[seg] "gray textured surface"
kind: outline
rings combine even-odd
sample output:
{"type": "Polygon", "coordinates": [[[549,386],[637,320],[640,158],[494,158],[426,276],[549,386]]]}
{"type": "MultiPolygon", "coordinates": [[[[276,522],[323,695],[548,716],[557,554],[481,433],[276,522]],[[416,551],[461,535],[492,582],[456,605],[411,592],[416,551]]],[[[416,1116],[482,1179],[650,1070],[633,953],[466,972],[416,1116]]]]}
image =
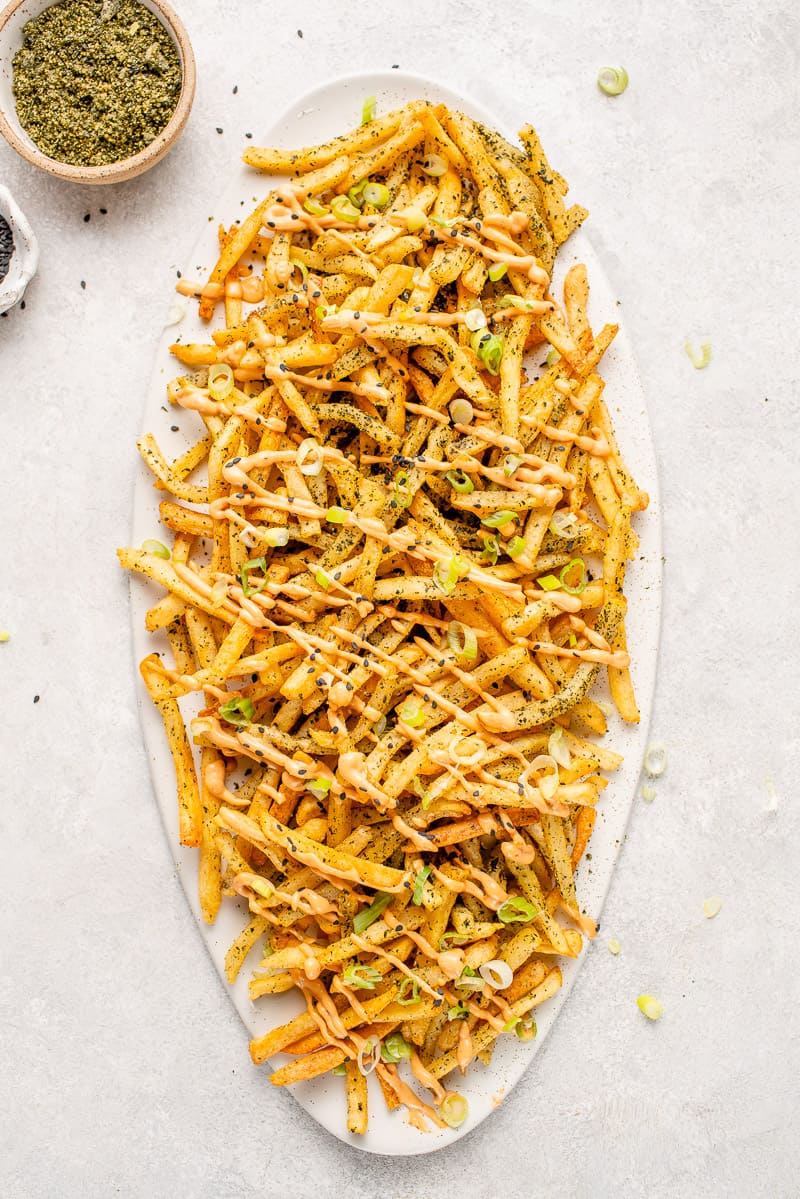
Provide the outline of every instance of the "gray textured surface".
{"type": "Polygon", "coordinates": [[[474,2],[405,5],[406,17],[388,16],[388,5],[195,1],[185,9],[199,64],[198,100],[186,135],[170,159],[144,178],[110,190],[69,188],[36,174],[0,146],[0,172],[36,226],[43,261],[24,308],[0,321],[1,623],[13,636],[0,650],[3,882],[0,912],[0,1193],[7,1197],[84,1196],[449,1199],[464,1185],[474,1197],[788,1197],[798,1194],[798,975],[794,907],[798,822],[793,796],[800,759],[791,623],[797,600],[797,362],[798,20],[792,3],[504,3],[501,16],[474,2]],[[532,117],[574,194],[592,209],[590,228],[629,321],[651,407],[666,515],[664,632],[653,732],[671,756],[653,805],[637,804],[598,940],[553,1034],[522,1083],[484,1127],[453,1150],[406,1162],[365,1158],[334,1141],[248,1063],[245,1034],[194,932],[162,833],[137,724],[125,585],[112,552],[127,536],[143,385],[174,277],[245,133],[301,89],[338,73],[398,64],[470,91],[509,122],[532,117]],[[606,101],[593,82],[602,63],[624,63],[632,80],[624,97],[606,101]],[[681,347],[707,333],[714,344],[710,368],[695,373],[681,347]],[[658,1026],[643,1021],[634,1004],[642,989],[661,996],[666,1012],[658,1026]],[[701,903],[715,893],[725,901],[719,918],[705,921],[701,903]],[[544,97],[556,93],[561,113],[539,121],[544,97]],[[608,935],[623,942],[619,959],[603,948],[608,935]],[[779,800],[770,813],[769,777],[779,800]],[[246,10],[246,34],[233,23],[246,10]]]}

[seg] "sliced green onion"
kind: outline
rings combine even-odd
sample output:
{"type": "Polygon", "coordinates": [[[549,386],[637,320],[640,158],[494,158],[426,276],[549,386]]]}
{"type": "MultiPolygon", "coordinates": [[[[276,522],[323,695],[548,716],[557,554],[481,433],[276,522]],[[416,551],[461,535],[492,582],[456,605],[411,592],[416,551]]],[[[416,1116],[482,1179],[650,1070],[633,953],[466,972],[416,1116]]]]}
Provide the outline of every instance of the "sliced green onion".
{"type": "Polygon", "coordinates": [[[423,890],[426,882],[432,871],[431,865],[426,865],[416,874],[412,898],[412,902],[417,906],[421,905],[423,890]]]}
{"type": "Polygon", "coordinates": [[[441,177],[449,170],[447,161],[443,156],[433,153],[426,156],[422,161],[420,165],[423,172],[432,177],[441,177]]]}
{"type": "Polygon", "coordinates": [[[481,524],[489,528],[501,528],[517,519],[517,513],[509,510],[500,510],[489,515],[481,519],[481,524]]]}
{"type": "Polygon", "coordinates": [[[375,118],[377,103],[375,95],[370,95],[363,101],[361,124],[364,125],[369,123],[375,118]]]}
{"type": "Polygon", "coordinates": [[[404,1006],[410,1005],[417,1002],[419,997],[420,987],[418,979],[405,976],[394,1001],[404,1006]],[[406,998],[406,993],[409,989],[411,992],[410,996],[406,998]]]}
{"type": "Polygon", "coordinates": [[[491,265],[488,270],[488,277],[491,282],[496,282],[506,275],[507,271],[507,264],[502,262],[496,262],[491,265]]]}
{"type": "Polygon", "coordinates": [[[359,209],[351,202],[348,196],[344,195],[336,195],[331,203],[331,210],[338,219],[353,223],[357,223],[360,217],[359,209]]]}
{"type": "Polygon", "coordinates": [[[392,894],[379,892],[371,905],[356,915],[353,922],[353,928],[355,933],[359,935],[372,925],[379,917],[392,900],[392,894]]]}
{"type": "Polygon", "coordinates": [[[291,265],[299,270],[304,283],[308,276],[308,269],[305,263],[304,263],[298,258],[294,257],[289,260],[291,265]]]}
{"type": "Polygon", "coordinates": [[[619,955],[622,947],[619,941],[614,938],[612,938],[607,941],[607,948],[610,953],[615,956],[619,955]]]}
{"type": "Polygon", "coordinates": [[[10,634],[8,630],[2,629],[4,630],[0,630],[0,643],[7,643],[10,639],[10,634]]]}
{"type": "Polygon", "coordinates": [[[377,983],[381,981],[382,975],[379,971],[368,965],[361,963],[353,963],[343,971],[342,980],[344,984],[353,988],[374,990],[377,983]]]}
{"type": "Polygon", "coordinates": [[[431,214],[428,218],[431,223],[439,227],[450,228],[455,224],[456,218],[450,219],[442,219],[431,214]]]}
{"type": "Polygon", "coordinates": [[[722,900],[718,897],[712,897],[703,902],[703,911],[707,919],[712,919],[718,915],[722,907],[722,900]]]}
{"type": "Polygon", "coordinates": [[[342,1062],[332,1068],[330,1072],[333,1075],[339,1076],[342,1075],[346,1075],[346,1064],[342,1062]]]}
{"type": "Polygon", "coordinates": [[[474,663],[478,656],[478,641],[474,630],[458,621],[451,621],[448,627],[447,637],[449,646],[458,659],[468,664],[474,663]]]}
{"type": "Polygon", "coordinates": [[[385,1061],[394,1062],[404,1059],[409,1059],[413,1051],[412,1045],[398,1032],[392,1032],[384,1039],[382,1055],[385,1061]]]}
{"type": "Polygon", "coordinates": [[[235,697],[222,704],[219,709],[219,714],[226,722],[238,726],[243,726],[251,723],[255,715],[255,708],[253,702],[247,697],[235,697]]]}
{"type": "Polygon", "coordinates": [[[448,1021],[467,1019],[470,1013],[468,1007],[460,1002],[457,1004],[447,1008],[448,1021]]]}
{"type": "Polygon", "coordinates": [[[509,293],[500,298],[497,302],[497,308],[518,308],[530,311],[534,311],[534,305],[532,301],[524,297],[509,293]]]}
{"type": "Polygon", "coordinates": [[[578,530],[579,523],[577,515],[573,512],[561,509],[555,512],[552,517],[548,527],[550,532],[554,535],[565,540],[573,540],[578,530]]]}
{"type": "Polygon", "coordinates": [[[509,964],[500,959],[494,959],[482,964],[479,968],[479,974],[492,988],[502,990],[508,987],[513,979],[513,972],[509,964]]]}
{"type": "Polygon", "coordinates": [[[523,538],[519,536],[513,536],[507,543],[505,549],[509,556],[513,559],[520,557],[526,550],[526,544],[523,538]]]}
{"type": "Polygon", "coordinates": [[[477,355],[482,344],[490,339],[492,335],[487,328],[483,328],[474,332],[470,339],[470,343],[471,347],[477,355]]]}
{"type": "Polygon", "coordinates": [[[406,209],[402,215],[404,215],[409,233],[413,233],[423,229],[427,222],[427,218],[423,210],[413,206],[406,209]]]}
{"type": "Polygon", "coordinates": [[[454,591],[457,583],[464,572],[465,563],[457,554],[445,561],[440,560],[435,563],[433,570],[433,580],[436,586],[446,595],[451,595],[454,591]]]}
{"type": "Polygon", "coordinates": [[[363,201],[378,209],[384,209],[389,202],[390,198],[390,192],[388,187],[381,183],[370,182],[365,185],[363,192],[363,201]]]}
{"type": "Polygon", "coordinates": [[[325,519],[330,523],[339,524],[346,524],[351,514],[350,510],[337,506],[332,506],[327,510],[325,519]]]}
{"type": "Polygon", "coordinates": [[[514,896],[505,901],[497,911],[497,917],[502,923],[507,924],[515,922],[526,924],[537,918],[541,914],[538,908],[529,900],[521,896],[514,896]]]}
{"type": "Polygon", "coordinates": [[[414,494],[410,484],[410,478],[408,472],[404,471],[399,471],[396,475],[394,481],[394,502],[396,506],[402,509],[409,507],[413,500],[414,494]]]}
{"type": "Polygon", "coordinates": [[[161,558],[166,559],[170,559],[170,550],[161,542],[154,539],[148,539],[143,542],[141,547],[145,552],[153,554],[161,558]]]}
{"type": "Polygon", "coordinates": [[[516,1023],[514,1031],[518,1039],[524,1042],[532,1041],[537,1035],[537,1026],[535,1020],[529,1015],[519,1019],[516,1023]]]}
{"type": "Polygon", "coordinates": [[[483,311],[480,307],[475,307],[468,310],[465,316],[464,323],[466,328],[472,332],[476,332],[486,327],[487,323],[486,317],[483,311]]]}
{"type": "Polygon", "coordinates": [[[289,530],[284,527],[272,527],[265,532],[263,536],[263,540],[265,544],[272,548],[283,547],[288,543],[289,537],[289,530]]]}
{"type": "Polygon", "coordinates": [[[226,363],[217,363],[208,368],[207,389],[212,398],[218,402],[223,401],[230,395],[234,387],[234,376],[231,367],[226,363]]]}
{"type": "Polygon", "coordinates": [[[269,580],[267,568],[266,560],[264,556],[246,561],[241,569],[239,576],[243,592],[245,597],[249,597],[264,590],[269,580]],[[263,572],[264,577],[255,584],[250,581],[249,576],[250,572],[257,569],[263,572]]]}
{"type": "Polygon", "coordinates": [[[507,454],[504,460],[503,469],[505,477],[511,477],[523,462],[523,459],[519,456],[515,454],[507,454]]]}
{"type": "Polygon", "coordinates": [[[467,935],[453,931],[443,934],[440,939],[439,946],[440,950],[446,950],[452,945],[458,945],[466,943],[469,939],[467,935]]]}
{"type": "Polygon", "coordinates": [[[497,563],[500,550],[500,544],[497,537],[483,537],[483,552],[489,561],[493,566],[497,563]]]}
{"type": "Polygon", "coordinates": [[[549,591],[560,589],[561,585],[559,578],[552,574],[549,574],[544,576],[540,576],[537,581],[544,590],[549,591]]]}
{"type": "Polygon", "coordinates": [[[562,587],[567,593],[574,595],[581,594],[586,588],[588,580],[585,564],[582,558],[575,558],[563,567],[559,575],[559,580],[562,587]],[[578,583],[574,586],[567,582],[567,577],[575,567],[579,567],[581,572],[578,583]]]}
{"type": "Polygon", "coordinates": [[[456,491],[462,494],[471,494],[474,490],[474,484],[471,478],[465,473],[459,470],[453,470],[445,473],[444,477],[456,491]]]}
{"type": "Polygon", "coordinates": [[[471,991],[483,991],[485,987],[485,983],[474,969],[466,965],[461,974],[454,984],[457,989],[471,991]]]}
{"type": "Polygon", "coordinates": [[[422,706],[418,700],[414,698],[409,698],[396,710],[399,717],[403,722],[411,727],[422,727],[425,723],[426,717],[422,706]]]}
{"type": "Polygon", "coordinates": [[[452,421],[456,424],[468,425],[472,423],[474,416],[474,412],[472,404],[466,399],[462,398],[458,398],[450,403],[449,407],[449,411],[452,421]]]}
{"type": "Polygon", "coordinates": [[[366,1076],[374,1071],[381,1058],[381,1040],[376,1036],[370,1036],[367,1040],[363,1042],[357,1053],[356,1062],[359,1070],[362,1075],[366,1076]]]}
{"type": "Polygon", "coordinates": [[[629,76],[624,67],[615,67],[605,66],[600,69],[597,78],[597,85],[603,93],[609,96],[616,96],[622,94],[626,89],[629,83],[629,76]]]}
{"type": "Polygon", "coordinates": [[[314,438],[305,438],[297,447],[295,459],[297,465],[303,475],[309,477],[316,477],[322,472],[324,459],[322,448],[314,438]]]}
{"type": "Polygon", "coordinates": [[[577,645],[577,636],[573,633],[569,633],[569,646],[574,649],[577,645]]]}
{"type": "Polygon", "coordinates": [[[328,590],[330,586],[330,580],[327,574],[322,568],[318,568],[315,573],[315,580],[320,587],[324,590],[328,590]]]}
{"type": "Polygon", "coordinates": [[[643,784],[641,791],[642,798],[648,803],[653,801],[656,797],[657,793],[655,788],[649,784],[643,784]]]}
{"type": "Polygon", "coordinates": [[[545,365],[549,366],[553,365],[560,360],[560,355],[558,351],[553,348],[548,354],[545,360],[545,365]]]}
{"type": "Polygon", "coordinates": [[[711,356],[711,345],[709,341],[702,341],[699,352],[687,341],[684,348],[694,367],[699,370],[705,368],[709,363],[711,356]]]}
{"type": "Polygon", "coordinates": [[[667,752],[666,747],[659,743],[654,743],[649,745],[644,757],[644,767],[647,774],[654,778],[663,774],[667,765],[667,752]]]}
{"type": "Polygon", "coordinates": [[[570,768],[572,760],[569,748],[565,742],[563,730],[561,726],[557,726],[548,739],[548,754],[555,760],[557,764],[562,766],[566,769],[570,768]]]}
{"type": "Polygon", "coordinates": [[[469,1109],[467,1100],[460,1094],[451,1091],[446,1097],[439,1107],[440,1116],[450,1128],[457,1129],[462,1126],[467,1118],[469,1109]]]}
{"type": "Polygon", "coordinates": [[[651,995],[646,994],[642,994],[637,997],[637,1004],[640,1010],[649,1020],[656,1021],[660,1018],[663,1013],[663,1005],[658,999],[651,995]]]}
{"type": "MultiPolygon", "coordinates": [[[[478,358],[492,375],[498,375],[503,352],[503,338],[491,333],[488,337],[483,337],[479,344],[473,346],[478,358]]],[[[473,341],[479,334],[473,335],[473,341]]]]}
{"type": "Polygon", "coordinates": [[[348,190],[347,195],[353,205],[359,208],[363,207],[364,199],[364,193],[368,183],[368,179],[364,178],[348,190]]]}
{"type": "Polygon", "coordinates": [[[331,210],[309,195],[304,199],[303,204],[304,209],[310,214],[316,216],[322,216],[327,214],[331,210]]]}
{"type": "Polygon", "coordinates": [[[306,782],[306,789],[319,799],[324,799],[330,791],[331,783],[330,779],[319,777],[306,782]]]}

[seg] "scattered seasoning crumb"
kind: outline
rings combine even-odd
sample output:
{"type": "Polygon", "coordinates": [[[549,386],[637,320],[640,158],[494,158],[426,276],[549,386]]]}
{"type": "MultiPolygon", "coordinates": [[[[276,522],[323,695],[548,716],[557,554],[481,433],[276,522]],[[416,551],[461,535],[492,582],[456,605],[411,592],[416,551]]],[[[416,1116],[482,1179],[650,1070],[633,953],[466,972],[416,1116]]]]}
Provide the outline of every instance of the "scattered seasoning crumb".
{"type": "Polygon", "coordinates": [[[101,215],[107,215],[108,211],[105,207],[100,207],[99,211],[101,215]]]}
{"type": "Polygon", "coordinates": [[[235,95],[238,93],[238,85],[234,85],[233,89],[232,90],[232,94],[235,95]]]}
{"type": "Polygon", "coordinates": [[[248,139],[252,139],[252,135],[253,136],[251,132],[247,132],[246,131],[245,136],[248,139]]]}
{"type": "Polygon", "coordinates": [[[0,215],[0,280],[2,280],[7,274],[14,251],[13,233],[7,221],[0,215]]]}
{"type": "Polygon", "coordinates": [[[20,306],[20,310],[24,310],[26,306],[26,301],[23,299],[20,303],[19,308],[20,306]]]}
{"type": "Polygon", "coordinates": [[[298,38],[303,38],[303,32],[300,28],[299,30],[298,28],[297,33],[298,38]]]}
{"type": "Polygon", "coordinates": [[[223,132],[223,128],[221,127],[216,127],[216,130],[217,134],[222,134],[223,132]]]}
{"type": "Polygon", "coordinates": [[[171,425],[170,428],[172,432],[178,432],[179,430],[179,426],[175,425],[171,425]]]}
{"type": "Polygon", "coordinates": [[[722,902],[720,898],[715,896],[706,900],[703,905],[703,910],[707,919],[712,919],[718,915],[722,907],[722,902]]]}
{"type": "Polygon", "coordinates": [[[83,222],[87,223],[89,222],[91,218],[91,214],[90,213],[86,213],[83,218],[83,222]]]}
{"type": "Polygon", "coordinates": [[[622,947],[619,941],[613,938],[612,938],[607,941],[607,950],[613,955],[619,955],[622,947]]]}
{"type": "Polygon", "coordinates": [[[80,285],[81,289],[86,289],[86,284],[85,280],[80,280],[80,285]]]}
{"type": "Polygon", "coordinates": [[[40,698],[39,694],[35,694],[33,698],[33,703],[36,704],[39,702],[40,698]]]}

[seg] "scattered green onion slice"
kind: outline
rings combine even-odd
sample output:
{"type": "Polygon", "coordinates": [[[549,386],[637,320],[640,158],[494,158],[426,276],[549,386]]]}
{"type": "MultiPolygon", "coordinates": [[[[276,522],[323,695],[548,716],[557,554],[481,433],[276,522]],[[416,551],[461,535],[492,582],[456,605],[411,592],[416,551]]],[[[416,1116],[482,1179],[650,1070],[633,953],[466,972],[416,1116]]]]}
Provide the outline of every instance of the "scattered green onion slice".
{"type": "Polygon", "coordinates": [[[417,207],[411,206],[404,211],[403,215],[406,221],[408,232],[413,233],[419,231],[427,224],[427,218],[423,210],[417,207]]]}
{"type": "Polygon", "coordinates": [[[514,1030],[517,1037],[520,1041],[527,1042],[533,1040],[537,1035],[537,1027],[535,1019],[532,1016],[528,1015],[519,1019],[516,1023],[514,1030]]]}
{"type": "Polygon", "coordinates": [[[667,765],[667,752],[666,747],[659,743],[652,743],[647,749],[644,759],[644,768],[648,775],[654,778],[663,774],[667,765]]]}
{"type": "Polygon", "coordinates": [[[7,643],[10,639],[10,634],[8,630],[2,629],[4,630],[0,630],[0,643],[7,643]]]}
{"type": "Polygon", "coordinates": [[[407,977],[403,979],[395,1000],[399,1004],[405,1006],[413,1004],[418,1001],[420,990],[419,981],[415,978],[407,977]],[[407,998],[406,994],[409,989],[411,993],[407,998]]]}
{"type": "Polygon", "coordinates": [[[553,535],[565,540],[572,540],[578,531],[579,523],[576,513],[562,509],[555,512],[552,517],[548,526],[549,530],[553,535]]]}
{"type": "Polygon", "coordinates": [[[365,178],[350,188],[347,193],[347,197],[354,206],[361,209],[364,202],[364,192],[369,181],[365,178]]]}
{"type": "Polygon", "coordinates": [[[507,924],[515,922],[526,924],[530,922],[540,915],[539,909],[533,903],[523,896],[514,896],[505,901],[497,911],[497,917],[502,923],[507,924]]]}
{"type": "Polygon", "coordinates": [[[511,477],[523,462],[523,459],[519,456],[515,454],[507,454],[504,460],[503,467],[504,475],[507,477],[511,477]]]}
{"type": "Polygon", "coordinates": [[[540,576],[537,581],[544,590],[549,591],[560,589],[561,585],[559,578],[552,574],[547,574],[549,575],[540,576]]]}
{"type": "Polygon", "coordinates": [[[377,105],[376,96],[372,95],[366,98],[363,103],[362,110],[361,124],[364,125],[369,123],[375,118],[377,105]]]}
{"type": "Polygon", "coordinates": [[[343,971],[342,980],[345,985],[358,989],[365,989],[374,990],[377,983],[383,978],[380,972],[367,964],[359,963],[353,963],[343,971]]]}
{"type": "Polygon", "coordinates": [[[470,339],[470,343],[471,347],[477,354],[482,344],[490,339],[492,335],[487,328],[482,328],[474,332],[470,339]]]}
{"type": "Polygon", "coordinates": [[[319,777],[308,781],[305,785],[307,790],[313,794],[317,798],[323,799],[328,795],[331,785],[331,779],[319,777]]]}
{"type": "Polygon", "coordinates": [[[327,214],[331,210],[309,195],[304,199],[303,204],[304,209],[310,214],[316,216],[322,216],[327,214]]]}
{"type": "Polygon", "coordinates": [[[722,906],[722,900],[718,897],[711,897],[704,902],[703,909],[706,918],[711,919],[717,916],[721,910],[722,906]]]}
{"type": "Polygon", "coordinates": [[[587,585],[588,581],[586,569],[583,559],[579,558],[575,558],[563,567],[559,575],[559,581],[562,587],[567,593],[575,595],[580,594],[584,591],[587,585]],[[580,577],[577,584],[573,586],[566,580],[575,567],[579,567],[581,572],[580,577]]]}
{"type": "Polygon", "coordinates": [[[389,202],[390,198],[390,190],[385,184],[372,182],[366,184],[363,191],[363,201],[378,209],[384,209],[389,202]]]}
{"type": "Polygon", "coordinates": [[[513,293],[508,293],[500,298],[497,302],[497,308],[517,308],[529,310],[533,310],[534,306],[531,300],[513,293]]]}
{"type": "Polygon", "coordinates": [[[303,263],[297,256],[289,259],[291,265],[299,270],[304,283],[308,276],[308,269],[305,263],[303,263]]]}
{"type": "Polygon", "coordinates": [[[577,636],[573,633],[569,633],[569,644],[571,648],[575,648],[577,645],[577,636]]]}
{"type": "Polygon", "coordinates": [[[448,164],[446,159],[440,155],[433,153],[426,156],[422,161],[420,165],[423,172],[432,177],[438,178],[444,175],[448,169],[448,164]]]}
{"type": "Polygon", "coordinates": [[[492,375],[498,375],[503,352],[503,338],[491,333],[488,337],[484,337],[477,347],[473,345],[478,358],[492,375]]]}
{"type": "Polygon", "coordinates": [[[462,494],[471,494],[474,490],[474,484],[471,478],[465,472],[458,470],[452,470],[445,473],[444,477],[456,491],[462,494]]]}
{"type": "Polygon", "coordinates": [[[371,1036],[361,1045],[356,1058],[358,1068],[361,1074],[366,1076],[374,1071],[381,1058],[381,1042],[379,1038],[375,1036],[371,1036]]]}
{"type": "Polygon", "coordinates": [[[474,969],[466,965],[455,984],[456,989],[471,991],[483,991],[485,987],[485,983],[474,969]]]}
{"type": "Polygon", "coordinates": [[[463,398],[458,398],[450,403],[449,408],[449,412],[452,420],[456,424],[468,425],[472,423],[474,416],[474,412],[472,404],[467,400],[463,398]]]}
{"type": "Polygon", "coordinates": [[[269,580],[267,572],[266,558],[262,556],[245,562],[242,567],[239,576],[243,592],[246,598],[263,591],[269,580]],[[262,570],[264,577],[256,583],[250,581],[249,575],[252,570],[262,570]]]}
{"type": "Polygon", "coordinates": [[[309,477],[316,477],[322,472],[324,458],[322,448],[314,438],[305,438],[297,448],[295,458],[296,463],[303,475],[309,477]]]}
{"type": "Polygon", "coordinates": [[[421,905],[423,891],[426,882],[432,871],[431,865],[426,865],[416,873],[412,898],[412,902],[417,906],[421,905]]]}
{"type": "Polygon", "coordinates": [[[501,510],[490,514],[481,520],[481,524],[489,528],[501,528],[517,519],[517,513],[509,510],[501,510]]]}
{"type": "Polygon", "coordinates": [[[649,1020],[656,1021],[660,1018],[663,1013],[663,1005],[658,999],[651,995],[646,994],[642,994],[637,997],[637,1004],[640,1010],[649,1020]]]}
{"type": "Polygon", "coordinates": [[[617,939],[612,938],[607,941],[607,948],[610,953],[615,956],[619,955],[621,952],[621,944],[617,939]]]}
{"type": "Polygon", "coordinates": [[[372,925],[379,917],[392,900],[392,895],[387,893],[379,892],[371,905],[356,915],[353,922],[353,928],[355,933],[359,935],[372,925]]]}
{"type": "Polygon", "coordinates": [[[468,1007],[460,1002],[447,1008],[448,1021],[467,1019],[470,1013],[468,1007]]]}
{"type": "Polygon", "coordinates": [[[208,391],[212,398],[219,402],[225,400],[234,389],[234,376],[231,367],[226,363],[217,363],[208,368],[207,385],[208,391]]]}
{"type": "Polygon", "coordinates": [[[511,558],[515,559],[521,556],[526,551],[526,544],[523,538],[519,536],[514,536],[506,544],[506,551],[511,558]]]}
{"type": "Polygon", "coordinates": [[[330,580],[325,571],[321,568],[317,568],[315,575],[315,580],[320,587],[324,590],[328,590],[330,586],[330,580]]]}
{"type": "Polygon", "coordinates": [[[491,265],[488,270],[488,277],[490,281],[497,282],[507,274],[507,264],[502,262],[496,262],[491,265]]]}
{"type": "Polygon", "coordinates": [[[460,1094],[451,1091],[445,1098],[439,1107],[440,1116],[451,1129],[459,1129],[467,1119],[469,1109],[467,1100],[460,1094]]]}
{"type": "Polygon", "coordinates": [[[463,572],[465,564],[457,554],[444,561],[440,560],[435,563],[433,570],[433,580],[436,586],[446,595],[452,595],[463,572]]]}
{"type": "Polygon", "coordinates": [[[609,96],[616,96],[622,94],[626,89],[629,83],[629,76],[624,67],[617,67],[605,66],[600,69],[597,78],[597,85],[603,93],[609,96]]]}
{"type": "Polygon", "coordinates": [[[351,514],[350,510],[337,506],[331,506],[326,513],[326,519],[329,523],[340,524],[346,524],[351,514]]]}
{"type": "Polygon", "coordinates": [[[570,768],[572,761],[571,754],[568,746],[564,740],[564,733],[561,726],[557,726],[548,739],[548,747],[547,752],[557,763],[566,769],[570,768]]]}
{"type": "Polygon", "coordinates": [[[255,708],[251,699],[239,696],[227,701],[220,706],[219,714],[226,722],[238,726],[243,726],[251,723],[255,715],[255,708]]]}
{"type": "Polygon", "coordinates": [[[711,345],[709,341],[703,341],[698,352],[691,343],[686,342],[684,348],[694,367],[699,370],[705,368],[709,363],[711,356],[711,345]]]}
{"type": "Polygon", "coordinates": [[[480,307],[475,307],[468,310],[465,316],[464,321],[465,327],[472,332],[476,332],[486,327],[487,321],[485,314],[480,307]]]}
{"type": "Polygon", "coordinates": [[[460,945],[465,943],[470,939],[467,935],[453,931],[443,934],[440,939],[439,946],[440,950],[446,950],[452,945],[460,945]]]}
{"type": "Polygon", "coordinates": [[[152,539],[147,539],[142,544],[142,549],[146,552],[153,554],[161,558],[166,559],[170,559],[170,551],[163,543],[158,540],[152,539]]]}
{"type": "Polygon", "coordinates": [[[384,1039],[382,1055],[384,1060],[390,1062],[397,1062],[403,1059],[410,1059],[413,1048],[400,1032],[392,1032],[384,1039]]]}
{"type": "Polygon", "coordinates": [[[483,553],[488,559],[491,565],[497,564],[500,548],[500,544],[497,537],[483,537],[483,553]]]}
{"type": "Polygon", "coordinates": [[[289,530],[284,527],[272,527],[265,532],[263,536],[263,540],[265,544],[272,548],[282,547],[287,545],[289,538],[289,530]]]}
{"type": "Polygon", "coordinates": [[[346,1075],[346,1064],[342,1062],[332,1068],[330,1072],[333,1075],[346,1075]]]}
{"type": "Polygon", "coordinates": [[[426,718],[424,710],[418,699],[413,698],[409,698],[397,709],[397,713],[400,719],[406,724],[414,728],[424,726],[426,718]]]}
{"type": "Polygon", "coordinates": [[[414,497],[414,493],[411,487],[409,474],[405,471],[399,471],[396,475],[394,481],[394,502],[396,506],[402,509],[408,508],[412,502],[414,497]]]}
{"type": "Polygon", "coordinates": [[[359,209],[353,204],[347,195],[336,195],[331,203],[331,210],[336,217],[350,223],[357,223],[360,217],[359,209]]]}
{"type": "Polygon", "coordinates": [[[657,793],[655,788],[649,784],[643,784],[641,791],[642,798],[648,803],[653,801],[656,797],[657,793]]]}
{"type": "Polygon", "coordinates": [[[449,646],[458,659],[468,664],[474,663],[478,656],[478,641],[474,630],[458,621],[451,621],[448,627],[447,637],[449,646]]]}
{"type": "Polygon", "coordinates": [[[456,222],[457,218],[449,219],[444,219],[431,215],[429,215],[428,219],[431,223],[443,228],[451,228],[456,222]]]}
{"type": "Polygon", "coordinates": [[[545,360],[545,365],[552,366],[560,360],[560,355],[558,351],[553,348],[548,354],[545,360]]]}

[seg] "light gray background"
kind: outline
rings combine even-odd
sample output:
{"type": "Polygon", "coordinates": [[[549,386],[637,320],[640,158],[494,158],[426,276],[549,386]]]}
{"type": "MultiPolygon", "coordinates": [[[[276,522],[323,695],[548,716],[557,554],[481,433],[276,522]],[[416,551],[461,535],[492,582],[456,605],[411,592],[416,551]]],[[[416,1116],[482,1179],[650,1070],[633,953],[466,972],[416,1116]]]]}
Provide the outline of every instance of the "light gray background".
{"type": "Polygon", "coordinates": [[[381,3],[196,0],[182,5],[198,59],[199,91],[187,133],[171,157],[144,178],[107,190],[73,188],[41,176],[0,145],[0,175],[26,211],[41,241],[42,263],[24,309],[0,321],[0,622],[13,636],[0,650],[2,895],[0,906],[0,1193],[5,1197],[413,1199],[565,1197],[787,1197],[799,1194],[796,782],[800,753],[796,706],[798,348],[799,20],[789,0],[580,3],[381,3]],[[488,1122],[454,1149],[407,1161],[364,1157],[333,1140],[249,1063],[245,1033],[196,935],[164,840],[139,733],[125,584],[113,551],[127,540],[143,390],[174,280],[244,141],[299,92],[337,74],[397,65],[469,91],[507,123],[534,120],[553,159],[591,212],[589,230],[620,298],[641,365],[658,450],[665,517],[666,576],[663,639],[652,736],[669,746],[669,767],[652,806],[638,801],[597,942],[555,1030],[522,1083],[488,1122]],[[625,64],[632,80],[626,95],[608,101],[594,84],[602,64],[625,64]],[[663,999],[665,1016],[654,1026],[639,1016],[634,997],[646,989],[663,999]],[[710,336],[712,365],[696,373],[682,347],[710,336]],[[725,903],[717,920],[704,920],[702,902],[717,893],[725,903]],[[603,945],[612,934],[624,945],[617,959],[603,945]]]}

